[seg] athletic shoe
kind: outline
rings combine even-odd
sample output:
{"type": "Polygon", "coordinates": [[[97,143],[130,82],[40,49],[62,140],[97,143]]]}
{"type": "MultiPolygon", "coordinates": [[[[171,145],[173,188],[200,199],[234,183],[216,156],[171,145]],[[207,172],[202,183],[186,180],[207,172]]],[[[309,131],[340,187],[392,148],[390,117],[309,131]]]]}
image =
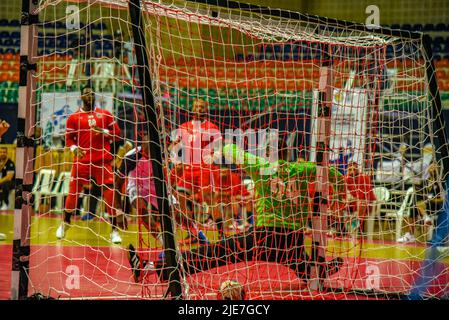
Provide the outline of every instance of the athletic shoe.
{"type": "Polygon", "coordinates": [[[8,205],[4,203],[3,204],[0,208],[0,210],[3,210],[4,211],[9,209],[8,205]]]}
{"type": "Polygon", "coordinates": [[[206,235],[205,235],[203,231],[200,230],[198,233],[198,238],[200,246],[201,245],[208,245],[210,244],[208,240],[206,235]]]}
{"type": "Polygon", "coordinates": [[[140,259],[134,248],[132,244],[131,243],[128,247],[128,260],[130,264],[133,273],[134,279],[134,280],[136,283],[140,281],[140,259]]]}
{"type": "Polygon", "coordinates": [[[70,229],[71,225],[65,222],[62,222],[58,228],[56,232],[56,235],[57,239],[63,239],[65,236],[67,231],[70,229]]]}
{"type": "Polygon", "coordinates": [[[6,240],[6,235],[2,233],[0,233],[0,241],[5,240],[6,240]]]}
{"type": "Polygon", "coordinates": [[[82,216],[81,219],[83,221],[89,221],[94,219],[95,217],[92,213],[88,212],[88,213],[82,216]]]}
{"type": "Polygon", "coordinates": [[[119,233],[115,228],[111,233],[110,236],[111,242],[115,244],[118,244],[122,242],[122,239],[119,233]]]}
{"type": "Polygon", "coordinates": [[[405,235],[397,240],[398,243],[406,243],[415,242],[416,240],[416,239],[413,234],[412,236],[408,231],[405,235]]]}

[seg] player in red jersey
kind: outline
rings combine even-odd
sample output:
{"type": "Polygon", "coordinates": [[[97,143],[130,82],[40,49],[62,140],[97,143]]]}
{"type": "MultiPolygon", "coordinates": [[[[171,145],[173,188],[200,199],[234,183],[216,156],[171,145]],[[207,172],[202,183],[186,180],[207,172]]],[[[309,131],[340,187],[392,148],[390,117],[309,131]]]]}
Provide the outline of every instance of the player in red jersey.
{"type": "Polygon", "coordinates": [[[351,221],[350,228],[358,227],[361,221],[365,221],[372,209],[374,200],[376,202],[376,196],[373,190],[373,184],[370,176],[363,173],[359,168],[357,162],[352,161],[348,164],[347,175],[344,177],[347,190],[347,196],[346,201],[348,209],[352,216],[351,221]]]}
{"type": "MultiPolygon", "coordinates": [[[[213,217],[217,225],[220,238],[225,237],[225,223],[228,218],[233,218],[235,224],[240,209],[246,207],[249,200],[250,202],[250,194],[238,173],[234,172],[229,168],[222,167],[220,171],[219,182],[215,184],[219,187],[215,188],[216,201],[219,205],[221,210],[220,212],[213,212],[216,216],[213,217]]],[[[248,227],[247,221],[243,221],[243,228],[248,227]]],[[[237,224],[232,225],[232,227],[237,228],[237,224]]]]}
{"type": "MultiPolygon", "coordinates": [[[[172,162],[177,165],[177,169],[172,171],[172,179],[177,193],[182,198],[184,194],[188,199],[192,207],[194,202],[201,204],[204,202],[216,210],[216,202],[217,182],[220,181],[220,167],[214,163],[221,158],[221,150],[222,135],[217,125],[206,119],[207,111],[207,105],[205,101],[198,99],[194,101],[192,110],[193,114],[193,119],[183,123],[175,130],[173,139],[174,141],[170,147],[172,162]],[[180,159],[179,156],[180,150],[182,154],[180,159]]],[[[185,202],[185,199],[180,199],[180,203],[185,202]]]]}
{"type": "Polygon", "coordinates": [[[64,219],[56,233],[56,238],[63,239],[71,223],[71,217],[76,208],[78,198],[83,186],[89,184],[93,181],[98,185],[102,187],[102,194],[107,206],[107,211],[112,221],[111,241],[114,243],[120,243],[121,239],[116,226],[123,227],[123,214],[116,215],[116,211],[114,208],[114,178],[112,166],[113,156],[111,152],[111,144],[120,137],[120,129],[114,119],[114,117],[109,111],[98,108],[94,109],[95,96],[91,88],[84,88],[82,94],[82,107],[68,118],[66,132],[66,146],[70,148],[74,155],[74,163],[72,167],[69,191],[65,204],[64,219]]]}

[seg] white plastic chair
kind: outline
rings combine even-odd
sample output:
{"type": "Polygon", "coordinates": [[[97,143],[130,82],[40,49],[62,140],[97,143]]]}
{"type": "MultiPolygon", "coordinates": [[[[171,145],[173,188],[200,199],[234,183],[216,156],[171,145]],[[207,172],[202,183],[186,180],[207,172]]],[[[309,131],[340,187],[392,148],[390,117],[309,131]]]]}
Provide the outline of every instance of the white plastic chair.
{"type": "Polygon", "coordinates": [[[36,181],[33,187],[32,192],[35,198],[34,204],[34,208],[35,212],[38,212],[40,203],[41,203],[43,197],[47,197],[52,195],[52,188],[54,180],[55,174],[55,170],[47,169],[41,169],[38,174],[36,181]]]}
{"type": "Polygon", "coordinates": [[[384,187],[374,187],[373,191],[376,197],[376,201],[374,202],[374,206],[372,210],[371,211],[369,218],[367,222],[367,237],[368,241],[373,239],[373,234],[376,217],[378,220],[379,229],[381,230],[380,214],[381,206],[387,202],[390,198],[390,193],[388,189],[384,187]]]}
{"type": "Polygon", "coordinates": [[[404,218],[410,216],[410,212],[412,208],[414,197],[414,189],[415,188],[411,187],[406,191],[406,194],[402,203],[398,211],[397,212],[389,213],[386,214],[386,217],[390,218],[394,218],[396,219],[396,223],[395,230],[396,241],[400,238],[402,234],[402,230],[403,222],[404,218]]]}
{"type": "Polygon", "coordinates": [[[53,189],[52,193],[56,198],[56,200],[55,211],[60,212],[64,210],[64,197],[68,195],[69,191],[69,187],[71,174],[70,172],[61,172],[55,185],[53,189]]]}

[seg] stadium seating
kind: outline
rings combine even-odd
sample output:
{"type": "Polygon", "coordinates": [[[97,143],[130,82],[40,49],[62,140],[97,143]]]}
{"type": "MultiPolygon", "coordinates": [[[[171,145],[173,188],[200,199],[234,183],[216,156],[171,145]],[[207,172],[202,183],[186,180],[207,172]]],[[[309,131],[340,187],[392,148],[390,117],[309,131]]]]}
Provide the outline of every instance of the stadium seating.
{"type": "MultiPolygon", "coordinates": [[[[251,54],[236,53],[234,62],[220,63],[211,59],[204,60],[180,58],[166,60],[166,66],[176,65],[176,69],[168,68],[166,72],[161,73],[161,80],[176,83],[180,87],[190,88],[195,87],[207,87],[219,90],[233,88],[246,89],[244,88],[274,89],[285,91],[312,90],[316,84],[313,80],[318,77],[316,68],[312,71],[313,59],[317,59],[317,53],[300,44],[276,44],[267,46],[260,46],[259,51],[251,54]],[[185,68],[185,74],[195,74],[198,80],[193,80],[189,78],[182,78],[181,68],[185,68]],[[258,77],[266,79],[244,82],[238,80],[247,77],[258,77]],[[300,60],[303,64],[308,58],[310,66],[302,64],[300,68],[295,68],[293,64],[300,60]],[[272,77],[286,79],[273,81],[272,77]],[[276,66],[277,62],[282,64],[282,68],[276,66]],[[195,65],[196,71],[190,70],[195,65]]],[[[66,64],[70,61],[73,50],[77,45],[87,42],[84,36],[78,38],[78,34],[65,34],[65,24],[60,21],[43,24],[46,28],[40,30],[38,53],[46,56],[53,69],[45,74],[44,81],[44,89],[62,91],[67,89],[63,82],[67,75],[67,68],[60,67],[57,63],[66,64]],[[56,50],[67,54],[57,56],[51,54],[56,50]]],[[[0,33],[0,83],[9,83],[5,86],[0,86],[0,102],[7,103],[17,102],[18,95],[17,86],[12,86],[10,82],[18,82],[18,55],[20,40],[19,21],[2,19],[0,25],[7,28],[0,33]],[[12,61],[11,56],[17,64],[4,63],[6,61],[12,61]]],[[[438,72],[437,76],[440,91],[449,93],[449,27],[446,23],[438,24],[401,24],[390,25],[391,29],[403,29],[413,31],[430,32],[433,37],[432,46],[434,50],[435,63],[438,72]]],[[[107,33],[107,25],[102,22],[92,23],[94,57],[113,57],[113,36],[107,33]]],[[[391,46],[387,48],[387,57],[393,57],[394,50],[403,50],[405,54],[409,54],[412,49],[408,46],[395,48],[391,46]]],[[[406,68],[407,64],[395,61],[394,68],[406,68]]],[[[342,87],[346,79],[340,78],[335,83],[336,87],[342,87]]],[[[412,90],[411,86],[402,86],[406,90],[412,90]]],[[[266,104],[262,102],[262,107],[266,104]]]]}

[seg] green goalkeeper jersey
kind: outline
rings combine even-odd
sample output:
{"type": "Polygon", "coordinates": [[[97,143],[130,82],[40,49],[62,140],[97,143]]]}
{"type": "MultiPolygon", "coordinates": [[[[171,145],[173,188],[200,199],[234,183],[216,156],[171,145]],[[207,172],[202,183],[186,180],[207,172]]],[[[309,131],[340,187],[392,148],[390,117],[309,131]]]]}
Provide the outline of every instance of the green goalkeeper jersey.
{"type": "MultiPolygon", "coordinates": [[[[299,229],[305,226],[311,207],[311,200],[309,194],[311,185],[316,179],[317,165],[312,162],[286,162],[281,160],[271,163],[265,159],[244,151],[234,144],[228,144],[223,147],[223,153],[226,158],[237,164],[242,164],[245,170],[251,177],[254,180],[257,199],[256,206],[256,217],[255,221],[256,227],[283,227],[295,230],[299,229]]],[[[329,181],[332,185],[333,195],[333,201],[340,201],[342,195],[344,191],[344,183],[343,176],[333,167],[329,167],[329,181]]]]}

